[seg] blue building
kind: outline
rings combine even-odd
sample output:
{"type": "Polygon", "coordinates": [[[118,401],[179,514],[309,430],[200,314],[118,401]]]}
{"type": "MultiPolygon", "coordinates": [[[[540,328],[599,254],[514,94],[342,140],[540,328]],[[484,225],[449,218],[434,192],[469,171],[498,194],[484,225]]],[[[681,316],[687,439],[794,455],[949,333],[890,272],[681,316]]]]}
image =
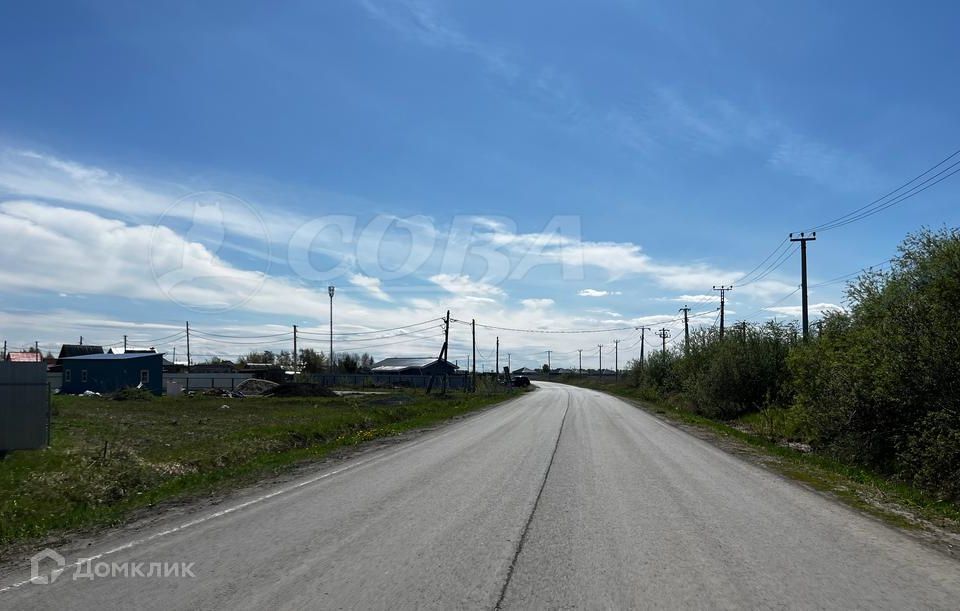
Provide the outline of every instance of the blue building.
{"type": "Polygon", "coordinates": [[[69,394],[79,394],[89,390],[100,393],[112,393],[128,387],[136,387],[142,383],[142,387],[158,395],[162,393],[163,354],[158,353],[127,353],[123,354],[92,354],[62,359],[62,376],[61,392],[69,394]]]}

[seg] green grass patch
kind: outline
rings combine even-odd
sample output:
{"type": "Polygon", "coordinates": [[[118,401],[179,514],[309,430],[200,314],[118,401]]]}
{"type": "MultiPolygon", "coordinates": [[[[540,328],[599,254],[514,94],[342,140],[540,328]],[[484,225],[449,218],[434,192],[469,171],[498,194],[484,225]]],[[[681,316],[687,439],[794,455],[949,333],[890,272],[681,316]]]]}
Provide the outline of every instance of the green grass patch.
{"type": "Polygon", "coordinates": [[[408,391],[338,397],[280,398],[166,397],[145,401],[132,396],[123,401],[92,397],[57,396],[53,397],[52,443],[44,450],[15,452],[0,461],[0,546],[22,542],[73,529],[121,523],[131,512],[165,501],[207,494],[250,482],[300,462],[319,459],[338,449],[432,425],[506,399],[509,393],[483,391],[471,394],[451,393],[443,397],[408,391]]]}

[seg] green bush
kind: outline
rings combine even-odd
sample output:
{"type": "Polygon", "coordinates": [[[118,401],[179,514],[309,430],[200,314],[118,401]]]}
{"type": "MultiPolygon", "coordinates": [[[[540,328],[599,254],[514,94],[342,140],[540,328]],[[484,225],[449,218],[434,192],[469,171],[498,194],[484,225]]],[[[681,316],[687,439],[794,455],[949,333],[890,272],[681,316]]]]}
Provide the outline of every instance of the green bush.
{"type": "Polygon", "coordinates": [[[953,409],[943,409],[929,413],[918,422],[914,432],[908,439],[901,458],[901,475],[920,487],[935,491],[947,498],[960,498],[960,411],[953,409]]]}
{"type": "Polygon", "coordinates": [[[960,392],[960,322],[955,315],[960,307],[960,234],[956,230],[922,231],[906,238],[890,271],[865,273],[847,289],[851,312],[827,317],[820,338],[794,351],[789,360],[798,406],[804,411],[815,446],[840,458],[912,480],[931,490],[951,489],[956,496],[956,485],[946,485],[950,461],[957,459],[946,450],[941,439],[948,438],[959,429],[943,406],[955,406],[960,392]],[[936,425],[938,433],[932,438],[925,429],[936,425]],[[926,460],[942,466],[938,469],[928,469],[926,460]]]}
{"type": "Polygon", "coordinates": [[[773,435],[780,431],[801,437],[817,449],[846,462],[865,466],[954,498],[960,496],[958,405],[960,401],[960,302],[960,230],[922,230],[905,238],[889,272],[866,272],[847,288],[847,311],[827,314],[820,323],[820,331],[808,341],[800,341],[798,327],[770,322],[763,325],[737,325],[728,329],[722,341],[716,329],[693,331],[687,351],[656,352],[642,367],[635,362],[631,379],[639,395],[675,404],[707,417],[731,419],[759,413],[767,415],[751,422],[773,435]],[[770,420],[784,416],[790,421],[770,420]]]}

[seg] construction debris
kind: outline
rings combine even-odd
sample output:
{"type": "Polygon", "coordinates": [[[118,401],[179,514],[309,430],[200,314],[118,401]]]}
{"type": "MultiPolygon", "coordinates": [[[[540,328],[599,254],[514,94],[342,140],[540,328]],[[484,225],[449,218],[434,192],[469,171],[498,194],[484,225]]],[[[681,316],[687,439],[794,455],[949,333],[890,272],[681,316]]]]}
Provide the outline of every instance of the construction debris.
{"type": "Polygon", "coordinates": [[[278,384],[271,381],[253,378],[245,380],[236,386],[236,390],[243,394],[245,396],[254,396],[261,395],[276,388],[278,384]]]}

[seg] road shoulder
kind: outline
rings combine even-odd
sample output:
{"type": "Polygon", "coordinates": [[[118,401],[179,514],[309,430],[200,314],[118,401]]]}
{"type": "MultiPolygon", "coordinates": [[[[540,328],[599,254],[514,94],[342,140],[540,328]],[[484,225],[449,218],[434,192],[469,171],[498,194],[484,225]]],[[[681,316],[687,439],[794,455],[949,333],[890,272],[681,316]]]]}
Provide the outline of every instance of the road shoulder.
{"type": "Polygon", "coordinates": [[[840,503],[891,528],[895,529],[955,559],[960,561],[960,521],[910,504],[868,481],[859,481],[855,476],[848,476],[822,461],[818,461],[794,449],[780,445],[725,424],[700,418],[692,418],[686,414],[593,387],[585,387],[618,399],[673,427],[710,444],[751,464],[755,465],[834,502],[840,503]]]}

